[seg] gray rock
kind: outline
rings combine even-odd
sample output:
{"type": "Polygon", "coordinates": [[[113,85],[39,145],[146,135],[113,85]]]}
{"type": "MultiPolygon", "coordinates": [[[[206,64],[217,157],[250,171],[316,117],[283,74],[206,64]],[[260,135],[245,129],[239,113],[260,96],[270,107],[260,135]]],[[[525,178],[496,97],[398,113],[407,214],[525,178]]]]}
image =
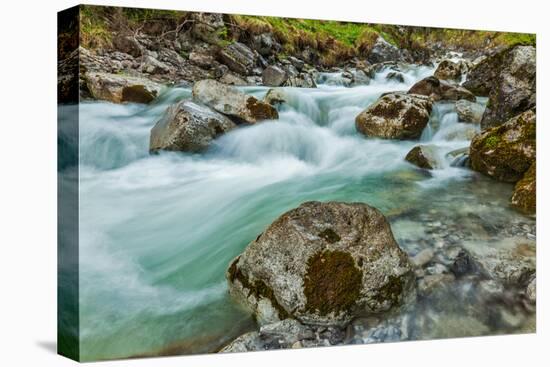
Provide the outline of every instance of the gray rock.
{"type": "Polygon", "coordinates": [[[133,57],[137,57],[141,56],[144,52],[144,46],[140,44],[137,38],[133,35],[129,35],[119,34],[114,37],[112,41],[113,41],[113,47],[117,50],[133,56],[133,57]]]}
{"type": "Polygon", "coordinates": [[[280,86],[284,84],[288,78],[287,72],[281,68],[275,65],[271,65],[264,69],[262,73],[262,83],[267,86],[272,86],[276,87],[280,86]]]}
{"type": "Polygon", "coordinates": [[[485,107],[478,103],[477,103],[462,99],[459,99],[455,104],[455,108],[458,115],[459,121],[463,122],[479,124],[481,122],[485,108],[485,107]]]}
{"type": "Polygon", "coordinates": [[[205,150],[215,138],[235,128],[236,124],[223,115],[212,110],[205,106],[199,105],[190,101],[182,101],[169,107],[161,119],[155,125],[151,131],[149,151],[154,152],[160,150],[198,152],[205,150]]]}
{"type": "Polygon", "coordinates": [[[254,49],[261,55],[266,57],[272,54],[277,53],[281,50],[281,46],[275,39],[272,33],[264,33],[257,35],[253,36],[252,44],[254,49]]]}
{"type": "Polygon", "coordinates": [[[462,69],[461,65],[450,60],[443,60],[438,66],[434,73],[434,76],[439,79],[442,80],[459,81],[462,76],[462,69]]]}
{"type": "Polygon", "coordinates": [[[231,295],[252,309],[261,324],[291,317],[305,324],[320,325],[343,325],[359,314],[382,312],[407,301],[413,296],[414,275],[407,256],[395,242],[388,222],[379,211],[363,203],[307,202],[279,217],[230,264],[227,274],[231,295]]]}
{"type": "Polygon", "coordinates": [[[254,331],[242,335],[237,338],[230,343],[219,351],[221,353],[239,353],[264,350],[264,344],[260,337],[259,332],[254,331]]]}
{"type": "Polygon", "coordinates": [[[494,127],[502,124],[511,118],[535,106],[536,102],[536,49],[531,46],[517,46],[507,48],[502,51],[483,60],[471,70],[464,84],[465,87],[478,95],[488,96],[489,100],[481,124],[482,128],[494,127]]]}
{"type": "Polygon", "coordinates": [[[278,88],[276,89],[269,89],[264,98],[263,101],[273,106],[275,106],[280,104],[285,103],[288,101],[288,97],[285,93],[283,89],[278,88]]]}
{"type": "Polygon", "coordinates": [[[285,86],[297,87],[302,88],[316,88],[317,86],[315,81],[315,77],[310,73],[308,73],[302,72],[295,76],[290,76],[287,81],[286,80],[285,86]]]}
{"type": "Polygon", "coordinates": [[[469,245],[468,250],[473,259],[480,268],[480,271],[489,277],[502,283],[509,286],[513,286],[526,287],[535,273],[535,243],[527,240],[511,248],[503,249],[490,248],[484,249],[479,249],[469,245]]]}
{"type": "Polygon", "coordinates": [[[252,72],[256,63],[256,57],[253,51],[245,45],[238,42],[236,42],[223,48],[219,53],[219,57],[220,61],[228,66],[230,70],[242,75],[250,75],[252,72]]]}
{"type": "Polygon", "coordinates": [[[135,77],[123,75],[95,72],[90,73],[86,73],[84,77],[87,87],[93,98],[118,103],[130,102],[139,103],[148,103],[154,100],[160,93],[163,86],[144,78],[135,77]]]}
{"type": "Polygon", "coordinates": [[[141,58],[140,63],[140,68],[143,73],[152,74],[166,74],[171,72],[171,67],[164,63],[149,55],[146,55],[141,58]]]}
{"type": "Polygon", "coordinates": [[[411,258],[411,263],[416,267],[421,268],[428,264],[433,258],[434,256],[434,252],[432,249],[428,248],[421,251],[411,258]]]}
{"type": "Polygon", "coordinates": [[[205,68],[211,68],[214,64],[215,60],[214,60],[213,56],[207,53],[193,51],[189,55],[189,61],[194,64],[200,67],[205,68]]]}
{"type": "Polygon", "coordinates": [[[404,83],[405,80],[403,74],[399,72],[394,71],[387,73],[386,79],[390,81],[395,81],[400,83],[404,83]]]}
{"type": "Polygon", "coordinates": [[[441,163],[439,155],[437,151],[437,147],[433,145],[418,145],[411,149],[406,156],[405,160],[421,168],[428,169],[437,169],[442,168],[442,163],[441,163]]]}
{"type": "Polygon", "coordinates": [[[371,64],[389,61],[398,61],[402,59],[402,54],[400,50],[395,46],[386,41],[383,37],[379,36],[378,37],[368,55],[367,59],[371,64]]]}
{"type": "Polygon", "coordinates": [[[427,275],[419,281],[418,286],[419,295],[420,294],[424,296],[428,295],[434,291],[439,288],[445,287],[454,282],[455,278],[452,274],[433,274],[431,275],[427,275]]]}
{"type": "Polygon", "coordinates": [[[530,302],[535,303],[536,301],[536,278],[533,278],[529,283],[526,289],[526,294],[527,298],[530,302]]]}
{"type": "Polygon", "coordinates": [[[446,100],[458,100],[463,99],[474,102],[476,101],[475,95],[463,87],[440,80],[433,76],[422,79],[415,84],[409,89],[408,93],[428,96],[435,101],[446,100]]]}
{"type": "Polygon", "coordinates": [[[235,74],[231,72],[227,72],[223,74],[223,76],[218,81],[224,84],[238,86],[245,86],[250,85],[248,81],[235,74]]]}
{"type": "Polygon", "coordinates": [[[274,119],[278,118],[277,110],[269,104],[258,100],[254,97],[245,94],[234,87],[212,80],[202,80],[195,83],[193,87],[193,97],[196,101],[206,105],[219,112],[244,122],[251,123],[255,123],[263,120],[274,119]]]}
{"type": "Polygon", "coordinates": [[[293,56],[289,56],[288,59],[293,66],[299,71],[302,71],[305,65],[305,62],[293,56]]]}
{"type": "Polygon", "coordinates": [[[428,122],[432,107],[432,102],[429,98],[419,95],[399,93],[389,93],[378,99],[375,103],[359,114],[356,118],[356,127],[358,131],[367,136],[372,137],[378,137],[388,139],[418,139],[428,122]]]}

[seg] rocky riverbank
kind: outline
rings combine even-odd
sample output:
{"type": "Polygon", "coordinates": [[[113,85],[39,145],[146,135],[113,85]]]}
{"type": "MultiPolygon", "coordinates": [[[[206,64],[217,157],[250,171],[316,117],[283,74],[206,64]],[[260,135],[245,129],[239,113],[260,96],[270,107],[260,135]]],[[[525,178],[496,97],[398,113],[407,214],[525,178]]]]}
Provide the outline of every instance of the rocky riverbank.
{"type": "MultiPolygon", "coordinates": [[[[229,352],[510,333],[534,331],[536,292],[535,244],[536,184],[536,47],[525,44],[505,44],[496,36],[475,47],[440,40],[416,44],[409,40],[421,31],[404,27],[367,29],[370,36],[351,47],[336,37],[310,39],[312,30],[298,28],[301,41],[286,34],[271,20],[202,13],[189,13],[157,23],[149,20],[134,28],[125,20],[105,26],[108,42],[88,41],[60,61],[59,93],[72,91],[71,75],[63,75],[64,66],[80,62],[79,91],[82,102],[105,101],[117,106],[161,106],[153,125],[146,130],[148,147],[130,155],[170,165],[178,153],[191,165],[210,158],[230,157],[233,170],[240,170],[274,152],[283,157],[298,157],[295,163],[299,170],[313,161],[315,170],[330,173],[344,167],[355,186],[345,200],[334,200],[333,180],[325,182],[309,196],[299,189],[299,180],[292,183],[302,201],[276,208],[277,216],[263,212],[261,200],[253,210],[263,217],[264,229],[253,233],[249,226],[257,216],[249,214],[238,224],[248,231],[235,259],[223,262],[232,303],[254,318],[257,327],[216,350],[229,352]],[[420,203],[406,194],[427,179],[440,177],[457,170],[474,177],[471,181],[450,182],[449,186],[460,186],[458,193],[441,189],[420,203]],[[380,182],[390,188],[383,196],[369,196],[376,203],[355,200],[380,182]],[[334,143],[333,130],[346,148],[328,159],[322,155],[334,143]],[[480,197],[488,198],[478,207],[489,212],[472,212],[456,203],[477,203],[480,197]],[[375,160],[376,179],[359,166],[366,160],[375,160]],[[355,149],[363,152],[350,167],[342,163],[355,149]],[[319,138],[324,143],[312,152],[299,147],[319,138]],[[495,199],[490,179],[508,199],[508,203],[495,199]],[[384,161],[385,155],[399,154],[397,163],[384,161]],[[299,94],[303,91],[317,91],[320,97],[299,94]],[[339,110],[330,110],[331,100],[341,105],[339,110]],[[373,142],[370,150],[363,151],[363,142],[373,142]],[[342,90],[357,90],[356,95],[342,94],[342,90]],[[379,168],[393,164],[391,173],[379,168]]],[[[215,190],[239,192],[239,186],[213,180],[215,190]]],[[[233,176],[217,160],[216,178],[233,176]]],[[[261,187],[264,172],[245,184],[261,187]]],[[[234,230],[219,227],[229,242],[234,230]]],[[[294,168],[283,165],[266,170],[290,171],[294,168]]],[[[244,205],[247,195],[232,197],[244,205]]],[[[290,20],[283,27],[299,27],[290,20]]],[[[318,27],[317,23],[305,23],[301,26],[318,27]]],[[[207,202],[224,201],[225,195],[207,202]]],[[[104,19],[123,15],[114,12],[104,19]]]]}

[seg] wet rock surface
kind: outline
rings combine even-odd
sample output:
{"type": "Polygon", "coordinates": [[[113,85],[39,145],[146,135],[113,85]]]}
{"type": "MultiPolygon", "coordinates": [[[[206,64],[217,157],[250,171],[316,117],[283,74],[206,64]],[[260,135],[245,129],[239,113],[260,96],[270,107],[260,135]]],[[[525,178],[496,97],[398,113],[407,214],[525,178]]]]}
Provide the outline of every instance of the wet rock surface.
{"type": "Polygon", "coordinates": [[[474,102],[476,101],[475,95],[468,90],[461,86],[452,84],[446,81],[440,80],[433,76],[432,77],[428,77],[414,84],[408,91],[409,94],[415,94],[427,96],[436,101],[454,101],[462,99],[474,102]]]}
{"type": "Polygon", "coordinates": [[[489,100],[481,124],[483,128],[493,127],[504,123],[513,117],[533,107],[536,103],[536,49],[531,46],[513,46],[483,60],[471,70],[464,84],[466,88],[479,95],[488,96],[489,100]]]}
{"type": "Polygon", "coordinates": [[[356,117],[356,127],[359,132],[369,137],[376,137],[388,139],[418,139],[428,122],[432,107],[432,102],[428,98],[419,95],[399,93],[390,93],[383,96],[377,101],[356,117]]]}
{"type": "Polygon", "coordinates": [[[436,147],[428,145],[420,145],[415,147],[406,155],[405,160],[410,162],[421,168],[428,169],[436,169],[441,167],[440,158],[438,153],[436,147]]]}
{"type": "Polygon", "coordinates": [[[471,143],[470,150],[471,165],[473,169],[498,180],[508,182],[516,182],[521,179],[534,161],[536,157],[536,114],[534,110],[530,110],[511,119],[502,125],[482,131],[479,135],[475,136],[471,143]]]}
{"type": "Polygon", "coordinates": [[[204,105],[200,105],[190,101],[183,101],[169,107],[161,119],[155,125],[151,131],[150,145],[149,146],[150,152],[156,152],[160,150],[195,152],[200,152],[206,150],[214,139],[223,134],[237,127],[235,123],[225,116],[210,109],[204,105]]]}
{"type": "Polygon", "coordinates": [[[277,110],[270,105],[262,101],[257,100],[255,97],[247,95],[235,88],[213,80],[203,80],[194,84],[193,89],[193,97],[196,101],[206,105],[221,113],[241,121],[248,123],[255,123],[260,121],[278,118],[277,110]]]}
{"type": "Polygon", "coordinates": [[[459,121],[477,124],[480,124],[484,113],[485,107],[478,103],[469,101],[468,100],[460,99],[455,103],[455,107],[459,118],[459,121]]]}

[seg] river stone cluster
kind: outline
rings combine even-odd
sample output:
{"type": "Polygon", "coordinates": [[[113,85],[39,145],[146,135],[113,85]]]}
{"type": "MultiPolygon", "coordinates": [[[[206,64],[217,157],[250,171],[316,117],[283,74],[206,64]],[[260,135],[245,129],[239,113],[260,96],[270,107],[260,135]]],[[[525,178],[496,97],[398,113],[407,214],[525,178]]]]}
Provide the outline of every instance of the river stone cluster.
{"type": "Polygon", "coordinates": [[[383,312],[406,301],[413,294],[414,274],[407,256],[399,247],[394,238],[388,222],[378,210],[362,203],[320,202],[306,202],[280,216],[230,264],[227,273],[231,294],[251,309],[260,323],[265,324],[288,318],[294,318],[305,324],[322,325],[342,325],[359,315],[383,312]]]}
{"type": "Polygon", "coordinates": [[[387,139],[415,139],[419,138],[429,119],[432,108],[432,101],[427,97],[413,94],[397,93],[390,93],[381,97],[373,104],[357,116],[355,121],[357,130],[363,134],[370,137],[377,137],[387,139]]]}

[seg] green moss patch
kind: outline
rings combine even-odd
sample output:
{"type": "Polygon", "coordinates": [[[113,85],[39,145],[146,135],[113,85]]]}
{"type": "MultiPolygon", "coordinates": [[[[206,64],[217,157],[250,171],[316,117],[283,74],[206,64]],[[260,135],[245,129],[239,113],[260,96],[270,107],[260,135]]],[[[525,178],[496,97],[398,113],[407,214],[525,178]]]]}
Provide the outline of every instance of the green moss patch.
{"type": "Polygon", "coordinates": [[[307,302],[305,307],[308,312],[316,312],[322,315],[327,315],[334,311],[337,314],[341,312],[349,311],[353,308],[360,296],[360,292],[362,283],[362,271],[357,267],[351,255],[341,251],[334,251],[326,250],[312,256],[307,263],[307,271],[304,280],[304,292],[307,302]]]}

